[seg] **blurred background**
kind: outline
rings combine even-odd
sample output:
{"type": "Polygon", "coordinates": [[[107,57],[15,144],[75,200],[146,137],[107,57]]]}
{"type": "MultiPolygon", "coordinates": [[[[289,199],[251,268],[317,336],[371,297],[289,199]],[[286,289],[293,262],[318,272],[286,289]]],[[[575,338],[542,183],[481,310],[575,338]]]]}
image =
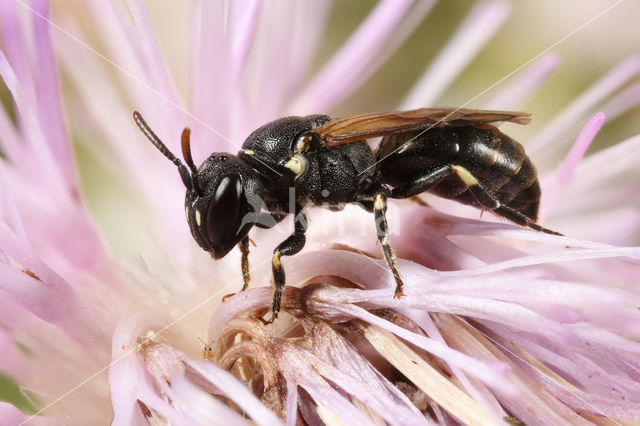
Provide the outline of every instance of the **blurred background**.
{"type": "MultiPolygon", "coordinates": [[[[462,104],[556,43],[578,28],[583,27],[551,49],[561,59],[558,68],[541,89],[523,109],[534,114],[534,119],[530,126],[513,130],[525,136],[534,133],[581,92],[620,61],[631,54],[640,54],[640,2],[627,0],[621,2],[610,0],[538,0],[534,1],[511,1],[511,11],[497,32],[444,94],[434,106],[456,106],[462,104]],[[617,5],[587,25],[584,24],[612,5],[617,5]]],[[[363,112],[395,110],[407,93],[478,2],[473,0],[440,0],[401,48],[350,97],[342,102],[332,111],[317,111],[339,116],[363,112]]],[[[179,2],[155,0],[150,9],[176,82],[187,94],[187,79],[188,53],[186,49],[186,10],[179,2]]],[[[373,0],[334,1],[328,20],[327,29],[313,58],[313,70],[321,67],[346,40],[378,2],[373,0]]],[[[607,122],[591,149],[598,149],[609,141],[616,142],[637,133],[640,128],[640,106],[613,122],[607,122]]]]}
{"type": "MultiPolygon", "coordinates": [[[[530,126],[510,126],[507,132],[526,146],[527,139],[538,131],[584,90],[629,55],[640,54],[640,2],[632,0],[619,2],[608,0],[557,0],[511,1],[511,12],[497,32],[435,104],[425,106],[460,106],[580,27],[585,26],[551,49],[561,61],[556,71],[521,110],[533,113],[534,118],[530,126]],[[612,5],[612,9],[590,23],[584,24],[612,5]]],[[[331,111],[315,111],[337,116],[368,112],[396,110],[414,84],[478,2],[471,0],[450,0],[439,2],[396,53],[349,97],[341,102],[331,111]]],[[[89,206],[118,258],[130,259],[154,243],[143,226],[148,210],[119,176],[111,171],[87,149],[86,144],[97,143],[73,137],[85,194],[89,206]]],[[[154,0],[147,2],[161,44],[176,83],[185,98],[188,92],[187,3],[170,0],[154,0]]],[[[327,22],[326,31],[313,58],[311,77],[349,37],[378,2],[371,0],[334,1],[327,22]]],[[[83,34],[83,41],[98,51],[102,51],[99,40],[91,36],[91,22],[85,19],[86,7],[82,0],[54,0],[52,18],[55,23],[76,34],[83,34]]],[[[629,111],[605,125],[589,149],[596,150],[634,135],[640,131],[640,107],[636,106],[629,111]]],[[[18,396],[15,386],[4,385],[0,376],[0,400],[8,400],[27,410],[28,404],[18,396]]],[[[63,72],[61,76],[65,102],[73,106],[74,89],[70,87],[63,72]]],[[[13,109],[5,86],[0,82],[0,98],[6,109],[13,109]]],[[[73,135],[74,124],[73,108],[67,108],[67,122],[73,135]]],[[[494,93],[490,91],[468,106],[477,107],[494,93]]],[[[54,40],[65,35],[53,30],[54,40]]],[[[130,143],[147,143],[141,139],[130,143]]]]}
{"type": "MultiPolygon", "coordinates": [[[[492,37],[434,104],[425,106],[460,106],[558,42],[550,51],[557,55],[559,64],[554,73],[521,109],[533,114],[533,120],[529,126],[505,125],[505,131],[526,147],[528,139],[537,133],[584,90],[630,55],[640,54],[640,27],[637,22],[640,12],[640,2],[602,0],[510,1],[510,12],[492,37]]],[[[332,111],[314,111],[338,116],[368,112],[395,110],[432,61],[455,33],[468,15],[482,1],[464,0],[438,2],[401,47],[350,96],[342,101],[332,111]]],[[[87,200],[117,255],[130,258],[137,256],[139,248],[153,246],[146,230],[140,227],[149,213],[125,182],[90,155],[83,145],[93,141],[77,141],[76,148],[87,200]]],[[[185,98],[188,91],[188,44],[187,11],[182,2],[157,0],[147,3],[162,47],[176,84],[185,98]]],[[[325,64],[374,8],[378,2],[370,0],[334,1],[327,20],[326,30],[318,45],[307,81],[325,64]]],[[[640,109],[637,105],[614,120],[608,120],[589,149],[593,151],[627,138],[640,132],[640,109]]],[[[52,16],[66,29],[70,13],[81,17],[73,21],[75,25],[88,25],[81,32],[89,45],[101,52],[100,41],[86,38],[91,36],[90,22],[82,18],[86,6],[80,0],[70,9],[70,1],[55,0],[52,16]]],[[[508,78],[467,106],[479,107],[512,79],[508,78]]],[[[585,120],[576,124],[567,137],[576,137],[585,120]]],[[[73,98],[73,88],[67,91],[68,100],[73,98]]],[[[53,37],[67,37],[57,31],[53,37]]],[[[73,117],[68,117],[68,121],[73,128],[73,117]]]]}

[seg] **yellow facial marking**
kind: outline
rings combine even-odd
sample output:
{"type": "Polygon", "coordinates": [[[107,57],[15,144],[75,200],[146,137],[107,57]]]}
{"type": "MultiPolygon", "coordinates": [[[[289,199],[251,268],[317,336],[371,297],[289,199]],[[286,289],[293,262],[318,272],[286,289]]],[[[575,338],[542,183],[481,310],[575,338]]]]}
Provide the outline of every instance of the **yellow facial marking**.
{"type": "Polygon", "coordinates": [[[201,216],[199,211],[197,210],[196,209],[195,216],[196,222],[199,227],[201,224],[201,216]]]}
{"type": "Polygon", "coordinates": [[[187,207],[185,207],[185,214],[188,221],[189,218],[189,208],[187,207]]]}
{"type": "Polygon", "coordinates": [[[463,167],[455,165],[451,166],[453,170],[462,180],[469,187],[477,185],[479,183],[477,179],[466,169],[463,167]]]}
{"type": "Polygon", "coordinates": [[[375,197],[374,204],[374,208],[377,210],[383,210],[384,208],[384,200],[382,195],[381,194],[377,194],[375,197]]]}
{"type": "Polygon", "coordinates": [[[281,263],[280,259],[281,257],[281,253],[279,252],[275,252],[273,256],[272,261],[273,266],[277,269],[280,269],[281,267],[281,263]]]}
{"type": "Polygon", "coordinates": [[[305,165],[305,161],[303,157],[299,155],[293,155],[287,162],[284,166],[294,172],[297,178],[300,175],[304,169],[305,165]]]}

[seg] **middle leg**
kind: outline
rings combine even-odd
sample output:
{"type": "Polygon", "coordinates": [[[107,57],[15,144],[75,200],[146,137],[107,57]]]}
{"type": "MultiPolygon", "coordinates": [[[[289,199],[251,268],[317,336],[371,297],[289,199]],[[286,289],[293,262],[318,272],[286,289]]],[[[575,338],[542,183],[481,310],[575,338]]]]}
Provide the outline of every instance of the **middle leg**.
{"type": "Polygon", "coordinates": [[[552,230],[543,227],[524,214],[507,205],[503,205],[497,197],[483,186],[474,175],[465,168],[461,166],[453,165],[452,169],[457,174],[473,195],[481,206],[491,211],[495,214],[505,218],[517,224],[542,232],[554,235],[562,235],[562,234],[552,230]]]}
{"type": "Polygon", "coordinates": [[[394,298],[399,298],[403,296],[402,288],[403,286],[403,282],[398,271],[397,260],[394,249],[390,244],[390,239],[386,217],[386,208],[387,210],[386,196],[381,193],[377,193],[374,198],[374,214],[376,227],[378,238],[381,244],[387,265],[391,270],[396,283],[394,298]]]}
{"type": "Polygon", "coordinates": [[[428,189],[441,180],[453,173],[453,167],[449,164],[445,164],[443,165],[438,165],[428,170],[421,176],[406,184],[394,188],[391,192],[391,198],[410,198],[428,190],[428,189]]]}

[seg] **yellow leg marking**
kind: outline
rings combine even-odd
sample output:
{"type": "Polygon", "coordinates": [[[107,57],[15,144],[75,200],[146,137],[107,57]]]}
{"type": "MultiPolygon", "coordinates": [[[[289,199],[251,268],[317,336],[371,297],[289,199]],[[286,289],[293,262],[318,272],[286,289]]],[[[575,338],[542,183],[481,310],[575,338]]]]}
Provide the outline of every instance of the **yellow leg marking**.
{"type": "Polygon", "coordinates": [[[382,195],[380,194],[376,194],[374,203],[374,207],[375,209],[380,211],[384,209],[384,199],[382,195]]]}
{"type": "Polygon", "coordinates": [[[273,266],[277,269],[279,270],[281,267],[281,263],[280,259],[282,255],[279,251],[276,251],[273,256],[272,261],[273,266]]]}
{"type": "Polygon", "coordinates": [[[462,180],[465,184],[466,185],[470,187],[473,186],[477,185],[479,183],[477,179],[465,168],[460,166],[454,165],[451,166],[453,170],[462,180]]]}

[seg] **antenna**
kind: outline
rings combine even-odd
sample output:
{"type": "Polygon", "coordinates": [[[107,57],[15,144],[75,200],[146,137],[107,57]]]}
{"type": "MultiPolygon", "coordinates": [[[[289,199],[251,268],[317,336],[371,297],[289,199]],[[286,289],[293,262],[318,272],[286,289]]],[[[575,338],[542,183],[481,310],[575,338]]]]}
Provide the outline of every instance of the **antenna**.
{"type": "MultiPolygon", "coordinates": [[[[133,118],[136,124],[141,131],[162,154],[177,166],[179,172],[182,180],[186,188],[190,190],[194,189],[193,179],[185,165],[174,155],[151,129],[138,111],[133,111],[133,118]]],[[[185,160],[195,175],[195,167],[191,158],[189,143],[188,128],[183,132],[183,140],[182,144],[183,148],[183,155],[185,151],[184,147],[185,143],[185,132],[187,133],[187,148],[188,156],[185,160]]]]}
{"type": "Polygon", "coordinates": [[[191,154],[190,141],[190,130],[187,126],[182,133],[181,141],[181,145],[183,156],[187,165],[191,169],[192,175],[194,178],[197,174],[197,170],[192,158],[191,154]]]}

